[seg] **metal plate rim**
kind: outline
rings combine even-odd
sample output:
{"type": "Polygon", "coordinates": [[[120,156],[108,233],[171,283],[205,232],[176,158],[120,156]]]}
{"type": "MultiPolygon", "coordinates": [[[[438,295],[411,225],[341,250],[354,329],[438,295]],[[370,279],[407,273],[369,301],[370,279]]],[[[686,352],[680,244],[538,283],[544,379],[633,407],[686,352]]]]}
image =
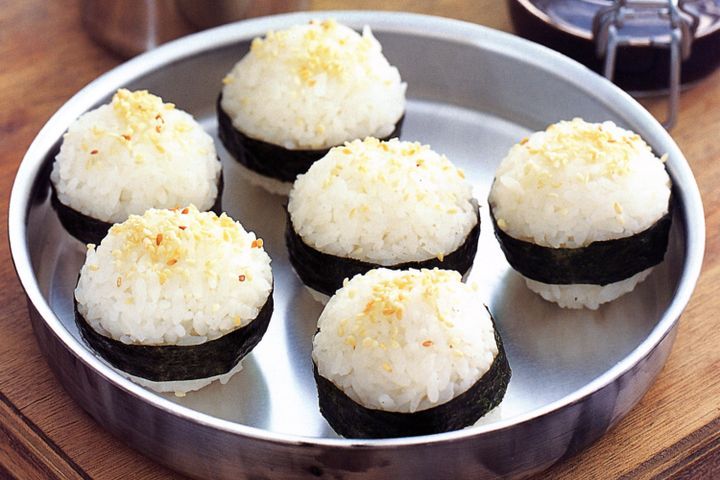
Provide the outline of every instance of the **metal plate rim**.
{"type": "Polygon", "coordinates": [[[552,50],[506,33],[466,22],[433,16],[398,12],[352,11],[294,13],[248,20],[191,35],[167,44],[133,59],[100,76],[77,93],[51,117],[33,141],[22,161],[11,192],[8,220],[9,243],[15,269],[28,298],[52,332],[78,359],[115,386],[168,413],[212,428],[273,443],[335,447],[386,447],[425,444],[463,439],[506,428],[538,418],[576,403],[613,382],[650,354],[672,329],[689,300],[700,273],[705,244],[705,228],[703,208],[698,188],[687,161],[669,135],[652,116],[627,94],[580,64],[552,50]],[[129,80],[177,60],[261,34],[270,29],[314,18],[319,16],[332,16],[351,25],[371,24],[374,30],[386,30],[441,38],[493,50],[530,64],[539,69],[561,72],[580,89],[608,105],[625,105],[623,112],[629,118],[652,129],[653,134],[647,143],[666,146],[670,157],[669,166],[674,178],[684,186],[680,194],[687,238],[683,270],[672,302],[650,334],[639,346],[613,367],[575,392],[538,409],[488,425],[471,429],[419,437],[377,440],[325,439],[278,433],[219,419],[173,403],[150,392],[124,378],[103,364],[83,345],[66,331],[42,295],[33,273],[26,241],[26,215],[33,184],[41,166],[43,154],[66,129],[66,120],[75,118],[108,93],[129,80]]]}

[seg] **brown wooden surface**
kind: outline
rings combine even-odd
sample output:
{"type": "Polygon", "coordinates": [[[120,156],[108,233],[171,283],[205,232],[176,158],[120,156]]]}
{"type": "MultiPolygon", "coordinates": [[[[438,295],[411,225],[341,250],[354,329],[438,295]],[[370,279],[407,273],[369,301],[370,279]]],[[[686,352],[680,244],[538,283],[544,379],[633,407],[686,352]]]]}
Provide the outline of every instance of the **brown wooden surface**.
{"type": "MultiPolygon", "coordinates": [[[[538,478],[566,479],[585,478],[720,478],[720,335],[715,316],[720,310],[720,245],[718,239],[720,211],[720,72],[682,95],[680,121],[673,134],[693,168],[703,196],[707,223],[707,247],[703,273],[691,302],[682,319],[673,353],[659,378],[638,406],[592,448],[554,467],[538,478]]],[[[69,397],[51,374],[36,345],[28,319],[23,292],[15,276],[7,246],[7,233],[4,227],[0,230],[0,278],[3,283],[0,299],[0,478],[43,479],[51,478],[152,479],[178,478],[175,474],[143,457],[100,429],[69,397]]],[[[24,153],[36,133],[57,108],[85,84],[122,61],[90,42],[79,24],[79,2],[72,0],[0,0],[0,190],[0,221],[6,226],[8,198],[14,174],[24,153]]],[[[511,30],[504,3],[499,0],[443,0],[420,2],[396,0],[317,0],[310,2],[313,9],[366,8],[414,11],[464,19],[504,30],[511,30]]],[[[663,113],[664,103],[648,100],[649,109],[663,113]]]]}

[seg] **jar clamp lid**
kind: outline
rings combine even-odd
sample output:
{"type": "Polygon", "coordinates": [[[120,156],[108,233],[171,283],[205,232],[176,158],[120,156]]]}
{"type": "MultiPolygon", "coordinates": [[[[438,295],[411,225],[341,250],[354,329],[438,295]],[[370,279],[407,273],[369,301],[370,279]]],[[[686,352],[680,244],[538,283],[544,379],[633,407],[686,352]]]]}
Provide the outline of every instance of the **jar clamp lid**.
{"type": "Polygon", "coordinates": [[[720,63],[720,0],[509,0],[510,12],[516,31],[527,38],[546,45],[574,58],[606,76],[623,88],[635,94],[665,92],[669,94],[668,114],[663,124],[669,129],[676,122],[680,87],[693,84],[711,73],[720,63]]]}

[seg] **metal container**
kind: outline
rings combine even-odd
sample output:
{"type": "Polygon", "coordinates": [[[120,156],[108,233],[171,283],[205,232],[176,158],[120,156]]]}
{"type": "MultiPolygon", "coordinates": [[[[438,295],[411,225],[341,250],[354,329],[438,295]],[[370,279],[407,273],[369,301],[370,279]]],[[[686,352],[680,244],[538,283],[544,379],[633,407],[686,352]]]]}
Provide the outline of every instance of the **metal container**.
{"type": "Polygon", "coordinates": [[[679,94],[681,86],[690,86],[708,76],[720,66],[720,0],[507,0],[515,32],[529,39],[550,47],[577,60],[614,81],[622,88],[636,95],[669,94],[668,113],[664,123],[670,129],[675,123],[679,108],[679,94]]]}
{"type": "Polygon", "coordinates": [[[308,0],[215,0],[211,2],[203,0],[82,0],[82,23],[85,29],[94,40],[120,56],[128,58],[184,35],[200,30],[247,18],[256,17],[305,9],[308,5],[308,0]]]}
{"type": "Polygon", "coordinates": [[[289,267],[282,234],[284,221],[283,198],[267,194],[241,180],[235,162],[220,148],[226,181],[223,203],[229,213],[265,239],[275,275],[276,309],[266,336],[244,362],[244,370],[225,385],[216,384],[183,398],[155,394],[125,379],[98,357],[80,340],[72,315],[72,293],[85,248],[64,231],[49,203],[49,170],[65,129],[80,114],[107,101],[118,87],[147,88],[195,115],[209,132],[216,133],[214,107],[223,76],[247,50],[253,37],[325,14],[294,14],[263,18],[225,26],[170,43],[114,69],[80,91],[51,118],[32,143],[17,174],[10,201],[9,236],[15,266],[29,300],[29,308],[38,343],[64,388],[100,425],[146,455],[181,472],[201,478],[472,478],[515,477],[537,472],[585,448],[601,436],[636,404],[662,367],[670,351],[679,318],[698,278],[704,249],[704,217],[698,189],[686,160],[666,131],[629,96],[590,70],[548,49],[513,36],[464,22],[402,13],[334,12],[333,16],[357,29],[368,23],[408,85],[409,100],[402,138],[426,142],[464,168],[483,205],[496,167],[511,145],[530,132],[558,120],[581,116],[591,121],[612,120],[641,134],[658,153],[666,153],[678,206],[666,260],[633,292],[597,310],[565,311],[528,292],[519,276],[509,268],[493,236],[485,204],[481,207],[483,224],[478,255],[469,281],[477,281],[504,338],[513,376],[501,410],[463,430],[421,437],[372,440],[338,439],[319,413],[310,363],[311,337],[321,307],[311,299],[289,267]]]}

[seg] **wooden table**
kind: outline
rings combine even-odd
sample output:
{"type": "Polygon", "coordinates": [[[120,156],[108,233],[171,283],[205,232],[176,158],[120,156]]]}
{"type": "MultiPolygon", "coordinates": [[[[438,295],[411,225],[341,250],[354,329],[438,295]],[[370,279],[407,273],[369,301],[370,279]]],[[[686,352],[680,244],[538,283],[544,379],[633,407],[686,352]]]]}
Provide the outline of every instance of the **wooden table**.
{"type": "MultiPolygon", "coordinates": [[[[704,270],[690,305],[682,319],[672,355],[653,387],[630,414],[590,449],[546,472],[541,478],[720,478],[720,332],[713,316],[720,311],[720,249],[718,231],[720,220],[720,80],[720,71],[682,95],[680,121],[672,133],[694,170],[705,204],[708,238],[704,270]]],[[[0,234],[0,278],[4,286],[0,295],[0,478],[44,479],[53,478],[178,478],[176,474],[156,464],[104,432],[66,394],[51,373],[33,338],[24,296],[13,269],[7,245],[7,233],[4,227],[0,234]]],[[[79,1],[0,0],[0,187],[4,193],[0,198],[1,224],[6,225],[9,194],[15,171],[32,139],[54,111],[89,81],[122,61],[91,42],[79,24],[79,1]]],[[[396,0],[313,0],[312,9],[365,8],[403,10],[454,17],[506,30],[511,29],[504,3],[499,0],[442,0],[419,2],[396,0]]],[[[664,115],[664,102],[648,101],[648,108],[664,115]]]]}

